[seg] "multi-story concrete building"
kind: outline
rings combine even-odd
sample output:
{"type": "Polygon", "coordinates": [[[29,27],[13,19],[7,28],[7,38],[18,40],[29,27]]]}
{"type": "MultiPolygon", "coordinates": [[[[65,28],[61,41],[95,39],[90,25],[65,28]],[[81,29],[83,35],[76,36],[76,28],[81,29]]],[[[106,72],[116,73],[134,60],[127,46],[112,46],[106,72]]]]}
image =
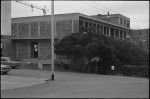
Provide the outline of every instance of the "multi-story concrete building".
{"type": "Polygon", "coordinates": [[[119,25],[127,28],[130,28],[130,18],[128,18],[120,14],[109,14],[109,11],[107,15],[102,15],[100,14],[91,16],[91,17],[104,20],[105,21],[119,25]]]}
{"type": "MultiPolygon", "coordinates": [[[[50,54],[51,34],[51,18],[50,14],[45,16],[23,17],[17,18],[12,18],[12,41],[14,45],[15,53],[16,53],[14,57],[18,59],[35,58],[43,59],[47,59],[50,58],[50,54]]],[[[117,21],[118,23],[107,21],[100,18],[101,19],[96,18],[92,16],[88,16],[80,13],[71,13],[67,14],[59,14],[54,16],[55,20],[55,26],[54,24],[55,30],[54,28],[55,35],[55,39],[60,39],[67,35],[71,34],[72,33],[76,33],[80,31],[82,27],[89,29],[90,27],[94,28],[94,31],[92,32],[101,33],[112,38],[117,39],[127,40],[128,35],[130,35],[130,25],[120,25],[121,23],[121,21],[117,21]]],[[[125,23],[126,24],[130,24],[130,20],[127,19],[125,23]]],[[[119,17],[125,17],[121,15],[117,15],[119,19],[118,20],[122,19],[119,17]]],[[[111,19],[110,17],[110,20],[113,20],[113,18],[111,19]]]]}

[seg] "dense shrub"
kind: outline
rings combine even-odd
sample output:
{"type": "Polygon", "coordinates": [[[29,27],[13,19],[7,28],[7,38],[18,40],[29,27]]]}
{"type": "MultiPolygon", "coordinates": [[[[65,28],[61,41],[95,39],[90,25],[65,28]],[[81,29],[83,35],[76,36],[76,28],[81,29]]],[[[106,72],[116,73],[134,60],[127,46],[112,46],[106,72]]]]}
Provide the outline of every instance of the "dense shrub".
{"type": "MultiPolygon", "coordinates": [[[[137,67],[134,66],[136,65],[141,66],[150,64],[149,63],[149,53],[143,51],[139,48],[130,42],[121,40],[115,40],[104,35],[96,33],[90,32],[85,32],[81,31],[84,33],[73,33],[65,37],[55,44],[55,53],[58,55],[65,55],[70,57],[78,58],[86,57],[88,59],[88,63],[85,70],[90,73],[90,72],[95,73],[102,73],[106,74],[110,71],[111,66],[114,65],[116,69],[115,73],[120,72],[124,73],[124,75],[146,75],[148,74],[143,74],[138,72],[141,70],[137,67]],[[99,57],[100,59],[97,64],[93,64],[92,61],[93,57],[94,59],[95,57],[99,57]],[[131,66],[122,66],[125,65],[128,64],[133,65],[131,66]]],[[[73,65],[72,69],[75,69],[80,71],[81,67],[85,67],[86,66],[81,66],[73,65]]],[[[143,71],[145,70],[147,69],[143,69],[143,71]]]]}
{"type": "Polygon", "coordinates": [[[123,75],[127,76],[131,76],[144,77],[149,77],[149,67],[147,66],[133,66],[129,65],[126,65],[122,66],[122,71],[123,75]]]}

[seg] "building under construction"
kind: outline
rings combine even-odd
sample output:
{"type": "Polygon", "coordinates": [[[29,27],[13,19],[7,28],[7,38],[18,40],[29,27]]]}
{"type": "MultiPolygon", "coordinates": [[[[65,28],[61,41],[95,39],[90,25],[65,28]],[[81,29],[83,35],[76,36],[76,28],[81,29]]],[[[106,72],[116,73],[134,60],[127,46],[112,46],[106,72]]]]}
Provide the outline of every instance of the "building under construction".
{"type": "MultiPolygon", "coordinates": [[[[22,17],[16,18],[12,18],[11,22],[12,22],[11,30],[12,40],[14,52],[14,58],[22,60],[23,59],[29,59],[33,58],[44,59],[49,59],[51,55],[51,50],[50,52],[51,46],[51,21],[51,17],[50,15],[46,15],[44,16],[22,17]]],[[[54,31],[55,35],[55,39],[60,39],[67,35],[71,34],[72,33],[76,33],[80,31],[81,27],[88,28],[86,29],[94,28],[92,32],[100,33],[115,39],[127,40],[130,38],[128,38],[130,34],[130,19],[120,14],[97,15],[89,16],[79,13],[70,13],[68,14],[62,14],[54,15],[55,22],[54,27],[55,27],[54,31]]]]}

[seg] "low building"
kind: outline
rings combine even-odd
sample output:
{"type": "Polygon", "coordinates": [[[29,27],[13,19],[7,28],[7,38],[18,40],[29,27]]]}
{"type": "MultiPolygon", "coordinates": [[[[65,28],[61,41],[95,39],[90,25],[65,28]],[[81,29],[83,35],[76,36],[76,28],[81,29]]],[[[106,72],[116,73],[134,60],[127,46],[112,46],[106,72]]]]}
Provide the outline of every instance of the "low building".
{"type": "MultiPolygon", "coordinates": [[[[16,18],[12,18],[12,24],[11,28],[12,34],[11,32],[12,38],[12,42],[14,47],[14,51],[15,55],[14,58],[22,60],[23,59],[37,58],[40,59],[50,59],[51,49],[51,17],[50,15],[47,15],[43,16],[24,17],[16,18]]],[[[102,19],[98,19],[91,16],[89,16],[79,13],[70,13],[68,14],[62,14],[54,15],[55,21],[54,27],[55,27],[54,31],[55,35],[55,39],[62,39],[63,37],[72,33],[76,33],[80,31],[82,28],[83,27],[89,29],[94,27],[93,32],[100,33],[115,39],[128,40],[128,38],[127,38],[130,34],[131,31],[129,26],[120,25],[112,22],[107,21],[102,19]]]]}

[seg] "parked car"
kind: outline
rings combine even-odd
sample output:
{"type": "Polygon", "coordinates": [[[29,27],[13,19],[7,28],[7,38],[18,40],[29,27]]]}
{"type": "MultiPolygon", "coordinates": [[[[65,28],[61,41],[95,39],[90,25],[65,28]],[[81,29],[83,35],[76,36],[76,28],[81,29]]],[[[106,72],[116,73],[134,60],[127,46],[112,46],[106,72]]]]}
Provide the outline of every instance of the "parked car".
{"type": "Polygon", "coordinates": [[[18,68],[21,64],[21,62],[13,61],[8,57],[1,57],[1,63],[5,64],[6,65],[10,65],[12,69],[18,68]]]}
{"type": "Polygon", "coordinates": [[[6,74],[11,70],[11,66],[9,65],[1,64],[1,74],[6,74]]]}

